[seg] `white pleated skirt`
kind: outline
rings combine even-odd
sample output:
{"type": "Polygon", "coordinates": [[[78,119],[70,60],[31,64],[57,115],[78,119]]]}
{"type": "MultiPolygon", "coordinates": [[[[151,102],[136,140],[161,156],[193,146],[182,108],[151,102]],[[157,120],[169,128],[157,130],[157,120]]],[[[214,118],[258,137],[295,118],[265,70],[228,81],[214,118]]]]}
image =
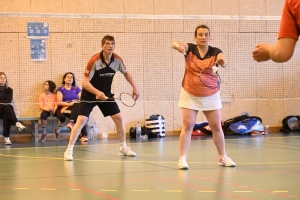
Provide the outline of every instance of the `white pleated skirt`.
{"type": "Polygon", "coordinates": [[[222,108],[222,104],[220,95],[220,91],[210,96],[206,97],[199,97],[192,95],[187,92],[182,88],[181,89],[180,97],[179,101],[178,106],[184,108],[195,110],[207,111],[210,110],[216,110],[222,108]]]}

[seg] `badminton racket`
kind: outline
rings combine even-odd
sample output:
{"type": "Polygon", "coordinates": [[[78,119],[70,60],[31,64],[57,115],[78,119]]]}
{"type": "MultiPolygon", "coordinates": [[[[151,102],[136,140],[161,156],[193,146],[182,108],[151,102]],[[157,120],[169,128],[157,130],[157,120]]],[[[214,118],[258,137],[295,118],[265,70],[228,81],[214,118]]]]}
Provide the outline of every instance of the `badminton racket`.
{"type": "MultiPolygon", "coordinates": [[[[192,62],[200,69],[199,78],[200,82],[205,86],[212,89],[219,88],[220,88],[221,82],[221,78],[219,74],[218,73],[218,64],[215,65],[217,66],[213,66],[210,68],[204,68],[204,69],[199,66],[196,62],[194,62],[192,58],[185,53],[187,52],[182,52],[186,58],[187,58],[192,62]]],[[[178,48],[179,48],[179,46],[176,42],[175,46],[178,48]]]]}
{"type": "Polygon", "coordinates": [[[128,107],[132,107],[134,106],[136,102],[132,94],[125,92],[121,92],[123,93],[120,93],[119,97],[107,97],[106,100],[99,100],[97,96],[96,97],[97,100],[103,102],[108,102],[112,101],[119,100],[126,106],[128,107]]]}

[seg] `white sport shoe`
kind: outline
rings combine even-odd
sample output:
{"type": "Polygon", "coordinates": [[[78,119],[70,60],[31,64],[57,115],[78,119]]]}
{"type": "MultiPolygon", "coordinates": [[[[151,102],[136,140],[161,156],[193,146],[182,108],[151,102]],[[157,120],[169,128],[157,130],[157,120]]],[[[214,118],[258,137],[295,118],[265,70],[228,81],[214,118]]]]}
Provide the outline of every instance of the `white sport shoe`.
{"type": "Polygon", "coordinates": [[[26,128],[26,127],[19,122],[16,122],[16,127],[17,127],[19,131],[21,131],[26,128]]]}
{"type": "Polygon", "coordinates": [[[136,153],[130,150],[130,147],[123,147],[125,148],[121,147],[120,147],[119,151],[119,155],[122,156],[136,157],[136,153]]]}
{"type": "Polygon", "coordinates": [[[72,157],[73,151],[74,150],[71,150],[67,149],[64,153],[64,160],[67,161],[73,161],[73,155],[72,157]]]}
{"type": "Polygon", "coordinates": [[[188,155],[185,155],[181,156],[179,160],[178,164],[177,168],[178,166],[178,169],[183,170],[187,170],[188,169],[188,165],[186,160],[187,156],[188,155]]]}
{"type": "Polygon", "coordinates": [[[225,154],[222,158],[219,158],[219,163],[217,163],[221,166],[231,167],[235,167],[236,165],[236,163],[229,157],[225,154]]]}
{"type": "Polygon", "coordinates": [[[12,143],[9,138],[10,137],[5,137],[4,139],[4,143],[7,145],[11,145],[12,143]]]}

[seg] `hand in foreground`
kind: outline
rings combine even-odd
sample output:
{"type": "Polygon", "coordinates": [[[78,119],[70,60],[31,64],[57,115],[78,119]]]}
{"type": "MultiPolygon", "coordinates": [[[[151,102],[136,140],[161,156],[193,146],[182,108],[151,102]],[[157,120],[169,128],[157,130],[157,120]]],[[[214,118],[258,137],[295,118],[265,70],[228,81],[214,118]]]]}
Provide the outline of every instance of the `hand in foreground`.
{"type": "Polygon", "coordinates": [[[255,49],[256,48],[252,53],[253,59],[259,62],[270,60],[270,53],[272,46],[270,44],[266,43],[263,43],[255,45],[255,49]]]}

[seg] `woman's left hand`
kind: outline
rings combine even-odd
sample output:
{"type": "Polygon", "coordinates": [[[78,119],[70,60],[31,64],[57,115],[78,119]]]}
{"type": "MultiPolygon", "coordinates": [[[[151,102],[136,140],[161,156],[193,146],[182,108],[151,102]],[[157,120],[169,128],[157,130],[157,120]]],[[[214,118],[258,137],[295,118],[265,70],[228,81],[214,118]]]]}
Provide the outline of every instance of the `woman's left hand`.
{"type": "Polygon", "coordinates": [[[227,62],[222,58],[220,58],[216,60],[215,64],[217,64],[223,67],[226,67],[227,66],[227,62]]]}

